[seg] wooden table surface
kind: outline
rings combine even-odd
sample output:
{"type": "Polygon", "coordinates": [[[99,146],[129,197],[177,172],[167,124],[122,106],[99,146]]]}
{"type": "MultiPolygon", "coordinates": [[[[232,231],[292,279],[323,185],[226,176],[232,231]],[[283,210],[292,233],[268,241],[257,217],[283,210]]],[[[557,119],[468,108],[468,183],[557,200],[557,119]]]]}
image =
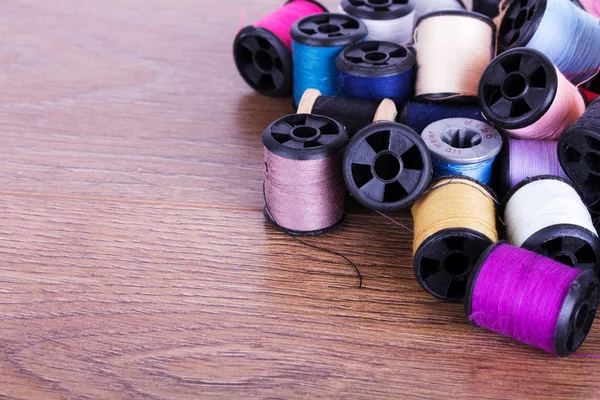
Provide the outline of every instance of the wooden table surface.
{"type": "MultiPolygon", "coordinates": [[[[237,74],[231,56],[232,39],[242,23],[249,24],[280,4],[274,0],[176,0],[2,0],[0,10],[0,398],[266,398],[549,398],[600,398],[600,361],[589,356],[560,359],[484,330],[470,327],[461,304],[443,304],[425,293],[413,278],[410,233],[372,212],[351,203],[348,219],[337,231],[307,241],[342,252],[357,264],[365,279],[361,290],[354,270],[339,257],[308,248],[270,227],[263,219],[261,132],[271,121],[292,111],[290,99],[271,99],[254,94],[237,74]]],[[[600,328],[595,327],[579,353],[600,355],[600,328]]],[[[408,214],[394,215],[398,221],[411,225],[408,214]]],[[[324,3],[334,9],[335,0],[324,3]]]]}

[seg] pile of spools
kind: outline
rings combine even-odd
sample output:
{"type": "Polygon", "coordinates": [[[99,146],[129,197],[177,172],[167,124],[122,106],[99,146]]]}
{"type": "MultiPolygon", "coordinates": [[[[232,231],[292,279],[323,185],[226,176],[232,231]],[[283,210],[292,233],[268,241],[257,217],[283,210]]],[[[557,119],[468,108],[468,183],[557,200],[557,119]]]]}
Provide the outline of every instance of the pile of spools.
{"type": "Polygon", "coordinates": [[[264,215],[273,226],[292,235],[318,235],[340,226],[346,215],[345,203],[349,196],[365,207],[384,213],[410,209],[414,224],[414,272],[417,282],[430,294],[443,301],[464,302],[467,317],[472,323],[563,357],[577,351],[589,332],[596,314],[599,292],[600,241],[594,224],[600,195],[600,99],[591,100],[600,92],[600,26],[598,2],[583,0],[552,0],[476,1],[468,11],[460,0],[343,0],[332,13],[314,0],[291,0],[253,25],[241,29],[234,41],[234,60],[243,79],[261,95],[292,97],[296,112],[276,120],[265,129],[262,138],[265,150],[264,215]]]}

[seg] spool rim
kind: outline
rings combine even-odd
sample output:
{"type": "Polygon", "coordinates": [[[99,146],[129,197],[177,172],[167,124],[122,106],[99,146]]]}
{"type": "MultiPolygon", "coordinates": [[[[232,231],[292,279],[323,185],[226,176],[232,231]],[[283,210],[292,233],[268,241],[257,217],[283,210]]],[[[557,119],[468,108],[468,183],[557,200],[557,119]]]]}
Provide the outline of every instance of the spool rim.
{"type": "Polygon", "coordinates": [[[415,66],[416,58],[413,53],[403,46],[391,42],[383,41],[363,41],[349,46],[340,52],[336,59],[336,65],[340,71],[351,75],[370,78],[383,77],[399,74],[408,71],[415,66]],[[385,57],[380,60],[369,60],[369,56],[385,57]]]}
{"type": "Polygon", "coordinates": [[[460,302],[464,300],[469,280],[473,273],[474,267],[481,258],[484,251],[494,242],[481,232],[466,228],[448,228],[437,232],[426,238],[414,254],[413,271],[416,279],[423,289],[435,298],[449,302],[460,302]],[[468,266],[461,265],[455,274],[451,273],[445,265],[451,256],[453,261],[467,262],[468,266]],[[430,273],[424,274],[425,269],[429,269],[430,273]],[[438,272],[430,272],[435,269],[438,272]]]}
{"type": "Polygon", "coordinates": [[[248,85],[261,94],[276,97],[288,96],[291,92],[293,84],[292,61],[290,51],[276,35],[266,29],[252,26],[247,26],[238,32],[234,41],[233,48],[234,61],[240,75],[248,85]]]}
{"type": "Polygon", "coordinates": [[[537,50],[522,48],[517,48],[506,51],[491,61],[481,77],[478,90],[479,96],[479,104],[485,117],[494,125],[501,126],[505,129],[518,129],[531,125],[543,117],[552,104],[557,93],[558,87],[558,77],[555,66],[547,57],[537,50]]]}
{"type": "Polygon", "coordinates": [[[538,29],[547,8],[547,0],[521,0],[512,2],[507,9],[505,14],[501,22],[498,35],[498,46],[501,53],[511,48],[524,47],[528,44],[538,29]]]}
{"type": "Polygon", "coordinates": [[[381,121],[372,123],[358,132],[352,139],[345,152],[343,164],[344,180],[351,195],[360,203],[369,208],[383,212],[391,212],[409,207],[427,189],[432,173],[432,164],[427,148],[418,135],[411,129],[395,122],[387,121],[381,121]]]}
{"type": "Polygon", "coordinates": [[[280,118],[268,126],[264,132],[262,138],[263,144],[267,150],[274,154],[288,159],[301,160],[309,160],[325,158],[343,149],[348,141],[347,134],[344,127],[336,121],[328,117],[310,114],[292,114],[280,118]]]}
{"type": "Polygon", "coordinates": [[[460,164],[470,164],[484,162],[497,156],[501,152],[503,142],[500,133],[491,125],[481,121],[468,118],[447,118],[430,123],[423,131],[421,135],[429,150],[436,159],[445,162],[460,164]],[[473,140],[479,139],[478,143],[470,147],[457,147],[448,142],[448,136],[454,133],[459,136],[463,136],[472,135],[473,140]],[[471,123],[479,124],[480,126],[471,127],[471,123]]]}
{"type": "Polygon", "coordinates": [[[425,14],[419,17],[415,23],[415,29],[417,29],[418,25],[423,21],[430,18],[442,16],[459,16],[468,17],[480,20],[484,22],[492,28],[493,34],[493,39],[492,44],[495,40],[496,30],[496,26],[492,19],[482,14],[466,10],[440,10],[438,11],[433,11],[425,14]]]}
{"type": "Polygon", "coordinates": [[[368,32],[365,24],[360,20],[349,15],[332,13],[323,13],[310,15],[299,20],[293,24],[290,32],[293,40],[299,43],[310,46],[319,47],[330,47],[347,46],[364,38],[368,32]]]}
{"type": "Polygon", "coordinates": [[[592,170],[591,163],[600,166],[600,164],[596,162],[596,158],[600,159],[600,132],[593,131],[591,127],[580,127],[575,124],[565,130],[560,136],[558,142],[557,150],[559,162],[565,173],[577,187],[586,192],[596,196],[600,195],[600,170],[592,170]]]}
{"type": "Polygon", "coordinates": [[[415,10],[413,0],[408,0],[404,3],[395,3],[390,0],[385,1],[378,5],[371,1],[367,0],[342,0],[341,5],[342,9],[347,13],[358,18],[372,20],[391,20],[403,18],[415,10]]]}

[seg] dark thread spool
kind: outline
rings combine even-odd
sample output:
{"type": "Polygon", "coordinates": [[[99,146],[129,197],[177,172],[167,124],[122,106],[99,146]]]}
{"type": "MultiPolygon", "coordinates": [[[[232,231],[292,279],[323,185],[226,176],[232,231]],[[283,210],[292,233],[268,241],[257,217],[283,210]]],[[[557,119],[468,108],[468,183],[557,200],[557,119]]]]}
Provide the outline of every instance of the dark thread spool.
{"type": "MultiPolygon", "coordinates": [[[[599,284],[598,279],[592,271],[584,271],[571,282],[559,310],[555,329],[553,333],[551,351],[559,357],[565,357],[575,352],[584,342],[592,326],[595,317],[598,304],[599,284]]],[[[507,242],[501,241],[489,246],[481,256],[474,267],[468,282],[465,298],[465,312],[467,317],[475,327],[479,327],[476,321],[479,317],[475,314],[482,311],[474,308],[474,298],[476,287],[480,283],[482,269],[496,257],[499,251],[503,252],[505,260],[502,264],[505,272],[509,274],[512,270],[510,262],[517,263],[522,254],[530,252],[526,250],[511,246],[507,242]]],[[[515,277],[522,280],[536,278],[531,275],[515,277]]],[[[558,288],[548,287],[549,293],[553,293],[558,288]]],[[[503,295],[504,291],[498,291],[491,295],[503,295]]],[[[529,303],[521,302],[521,307],[528,307],[529,303]]],[[[518,292],[516,301],[521,298],[522,294],[518,292]]],[[[548,264],[554,261],[541,259],[548,264]]],[[[515,339],[522,341],[520,337],[515,339]]]]}
{"type": "Polygon", "coordinates": [[[559,161],[566,174],[578,189],[582,191],[596,196],[600,196],[600,97],[592,101],[584,114],[578,119],[576,123],[566,129],[560,136],[557,149],[559,161]]]}
{"type": "Polygon", "coordinates": [[[409,101],[403,108],[398,117],[398,122],[403,123],[418,133],[422,133],[425,128],[432,123],[443,119],[454,118],[465,118],[478,120],[483,122],[487,122],[478,106],[467,105],[458,103],[454,103],[450,101],[438,102],[427,102],[409,101]]]}
{"type": "MultiPolygon", "coordinates": [[[[291,93],[293,84],[292,62],[291,51],[276,34],[263,27],[245,26],[236,36],[233,46],[234,61],[239,72],[248,85],[261,94],[272,96],[286,96],[291,93]]],[[[315,0],[303,0],[314,4],[324,12],[329,11],[315,0]]],[[[296,0],[289,0],[285,4],[291,3],[296,0]]]]}
{"type": "MultiPolygon", "coordinates": [[[[566,265],[583,270],[591,270],[597,275],[600,271],[599,267],[600,261],[600,240],[595,233],[574,222],[578,221],[566,222],[546,226],[530,235],[523,243],[512,243],[518,246],[532,251],[566,265]]],[[[509,229],[509,220],[505,214],[505,210],[508,204],[515,195],[529,185],[539,181],[550,180],[561,182],[565,185],[574,189],[572,183],[562,178],[556,176],[542,175],[524,180],[512,188],[507,194],[500,208],[500,214],[504,216],[504,220],[507,225],[507,233],[509,229]]],[[[556,210],[556,214],[566,215],[565,210],[556,210]]],[[[540,202],[539,207],[544,209],[549,207],[540,202]]],[[[556,197],[561,194],[557,190],[556,197]]],[[[582,201],[581,207],[586,208],[582,201]]]]}
{"type": "Polygon", "coordinates": [[[265,206],[264,215],[269,222],[282,231],[294,235],[317,235],[328,231],[338,226],[342,221],[345,215],[343,203],[345,194],[341,169],[343,150],[347,143],[347,135],[342,125],[330,118],[323,116],[303,114],[295,114],[283,117],[272,123],[265,131],[262,138],[265,149],[265,206]],[[282,174],[269,164],[269,157],[278,157],[284,160],[292,160],[297,167],[282,171],[293,177],[284,183],[293,188],[293,204],[284,204],[285,211],[275,215],[276,207],[268,200],[277,193],[283,193],[283,189],[270,181],[282,181],[281,177],[275,176],[270,179],[269,174],[282,174]],[[326,160],[330,160],[322,168],[332,168],[332,171],[313,170],[312,177],[299,172],[303,163],[326,160]],[[315,213],[319,207],[325,209],[335,207],[339,212],[335,214],[332,223],[327,223],[319,220],[319,216],[308,219],[307,215],[315,213]],[[327,201],[315,203],[311,196],[301,195],[309,190],[319,195],[325,190],[330,190],[332,193],[327,201]],[[318,181],[325,172],[332,177],[326,182],[327,187],[317,190],[314,181],[318,181]],[[299,229],[294,225],[310,226],[310,228],[299,229]]]}
{"type": "Polygon", "coordinates": [[[345,152],[343,167],[344,179],[349,192],[358,202],[367,207],[382,212],[391,212],[400,210],[410,206],[426,189],[432,174],[432,164],[430,155],[425,144],[417,133],[405,126],[392,121],[378,121],[369,125],[357,133],[352,139],[345,152]]]}

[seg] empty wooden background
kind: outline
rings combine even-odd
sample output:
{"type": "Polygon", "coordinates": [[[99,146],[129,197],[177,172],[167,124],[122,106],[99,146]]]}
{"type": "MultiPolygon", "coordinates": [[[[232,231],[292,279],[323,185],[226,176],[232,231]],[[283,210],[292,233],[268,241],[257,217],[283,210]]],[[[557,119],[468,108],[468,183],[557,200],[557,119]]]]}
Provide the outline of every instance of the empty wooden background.
{"type": "MultiPolygon", "coordinates": [[[[333,233],[308,241],[341,251],[357,263],[364,276],[364,288],[359,290],[354,270],[337,257],[304,247],[270,227],[262,218],[262,130],[276,118],[293,111],[289,99],[269,99],[254,94],[236,73],[231,54],[232,39],[242,23],[249,24],[281,4],[276,0],[132,0],[2,0],[0,12],[0,398],[205,398],[209,397],[354,398],[494,398],[537,397],[600,398],[600,360],[576,356],[563,360],[469,325],[461,305],[441,303],[422,291],[412,276],[411,234],[376,214],[352,204],[346,223],[333,233]]],[[[580,353],[600,355],[600,329],[595,327],[580,353]]],[[[397,215],[398,220],[410,224],[408,215],[397,215]]],[[[325,2],[335,9],[335,0],[325,2]]]]}

